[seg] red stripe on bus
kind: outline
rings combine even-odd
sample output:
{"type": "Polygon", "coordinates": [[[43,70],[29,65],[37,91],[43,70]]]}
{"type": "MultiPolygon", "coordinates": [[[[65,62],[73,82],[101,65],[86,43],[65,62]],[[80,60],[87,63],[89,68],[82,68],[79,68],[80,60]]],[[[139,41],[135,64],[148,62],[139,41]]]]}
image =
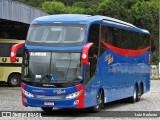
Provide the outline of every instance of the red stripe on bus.
{"type": "Polygon", "coordinates": [[[82,90],[82,93],[75,99],[78,100],[79,100],[79,102],[76,106],[76,108],[84,108],[84,87],[85,89],[84,85],[80,85],[76,87],[77,92],[78,91],[82,90]]]}
{"type": "Polygon", "coordinates": [[[24,83],[21,83],[21,87],[23,90],[25,86],[24,83]]]}
{"type": "Polygon", "coordinates": [[[22,83],[21,85],[22,91],[21,89],[22,98],[22,102],[23,106],[26,106],[25,97],[24,92],[23,94],[23,90],[25,87],[24,83],[22,83]]]}
{"type": "Polygon", "coordinates": [[[144,53],[148,50],[151,48],[149,47],[147,47],[143,49],[137,50],[136,50],[122,49],[111,45],[107,43],[102,40],[101,39],[102,44],[114,52],[121,55],[126,56],[136,56],[140,55],[144,53]]]}

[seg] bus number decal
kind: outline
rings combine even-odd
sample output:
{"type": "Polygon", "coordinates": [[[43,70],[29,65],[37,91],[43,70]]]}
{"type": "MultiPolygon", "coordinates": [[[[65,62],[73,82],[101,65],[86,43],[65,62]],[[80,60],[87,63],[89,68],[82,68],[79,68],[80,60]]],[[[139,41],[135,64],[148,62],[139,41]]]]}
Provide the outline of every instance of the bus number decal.
{"type": "Polygon", "coordinates": [[[31,52],[30,55],[33,56],[46,56],[48,54],[45,52],[31,52]]]}

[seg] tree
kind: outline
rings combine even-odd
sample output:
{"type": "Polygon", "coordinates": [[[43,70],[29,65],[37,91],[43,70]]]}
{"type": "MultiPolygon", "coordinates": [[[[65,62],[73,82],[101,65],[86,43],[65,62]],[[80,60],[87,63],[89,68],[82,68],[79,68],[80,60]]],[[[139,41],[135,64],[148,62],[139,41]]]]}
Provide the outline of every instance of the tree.
{"type": "Polygon", "coordinates": [[[143,28],[149,30],[151,34],[151,39],[153,47],[155,44],[155,48],[156,48],[154,52],[153,53],[153,63],[156,64],[157,64],[159,60],[158,61],[158,57],[159,39],[159,9],[158,0],[151,0],[153,1],[149,1],[145,2],[144,1],[140,2],[137,2],[134,6],[133,4],[132,8],[130,12],[131,17],[132,15],[132,20],[131,20],[133,24],[141,28],[143,28]]]}
{"type": "Polygon", "coordinates": [[[66,13],[71,14],[85,14],[85,8],[76,7],[72,6],[68,6],[70,7],[66,7],[66,13]]]}
{"type": "Polygon", "coordinates": [[[49,14],[63,14],[67,12],[65,11],[66,9],[63,3],[61,2],[51,1],[53,2],[44,2],[42,5],[41,10],[49,14]]]}
{"type": "Polygon", "coordinates": [[[126,17],[125,11],[123,6],[121,6],[121,4],[115,0],[104,0],[104,1],[100,3],[97,9],[97,13],[101,15],[107,16],[115,18],[122,20],[126,17]]]}

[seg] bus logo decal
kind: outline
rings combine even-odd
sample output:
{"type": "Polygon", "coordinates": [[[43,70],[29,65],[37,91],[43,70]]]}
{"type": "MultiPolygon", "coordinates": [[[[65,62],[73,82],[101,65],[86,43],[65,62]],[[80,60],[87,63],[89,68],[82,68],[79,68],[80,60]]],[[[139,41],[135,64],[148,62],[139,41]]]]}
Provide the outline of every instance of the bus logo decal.
{"type": "Polygon", "coordinates": [[[52,92],[58,94],[62,94],[66,93],[66,90],[62,90],[60,88],[59,90],[55,90],[52,92]]]}
{"type": "Polygon", "coordinates": [[[108,66],[110,64],[114,61],[114,57],[110,54],[109,54],[105,57],[105,61],[108,61],[108,66]]]}

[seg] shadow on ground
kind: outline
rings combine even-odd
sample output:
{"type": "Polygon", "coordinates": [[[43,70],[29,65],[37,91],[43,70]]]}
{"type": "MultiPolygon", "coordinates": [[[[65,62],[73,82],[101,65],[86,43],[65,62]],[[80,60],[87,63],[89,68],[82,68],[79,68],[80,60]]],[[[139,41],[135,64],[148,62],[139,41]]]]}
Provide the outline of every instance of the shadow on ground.
{"type": "Polygon", "coordinates": [[[0,87],[7,87],[9,86],[5,83],[0,83],[0,87]]]}

